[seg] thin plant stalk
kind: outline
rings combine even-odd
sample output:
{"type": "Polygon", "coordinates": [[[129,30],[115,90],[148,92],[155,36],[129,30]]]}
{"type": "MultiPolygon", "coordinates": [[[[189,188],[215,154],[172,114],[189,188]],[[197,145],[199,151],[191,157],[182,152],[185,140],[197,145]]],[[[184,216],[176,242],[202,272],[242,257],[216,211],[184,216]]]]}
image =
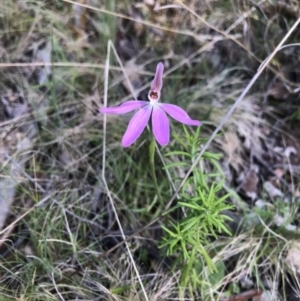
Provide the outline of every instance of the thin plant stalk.
{"type": "Polygon", "coordinates": [[[151,140],[149,147],[150,166],[151,174],[155,188],[157,196],[158,199],[160,204],[162,204],[162,200],[159,188],[155,171],[155,160],[154,162],[155,156],[155,148],[156,144],[155,139],[153,134],[151,140]]]}

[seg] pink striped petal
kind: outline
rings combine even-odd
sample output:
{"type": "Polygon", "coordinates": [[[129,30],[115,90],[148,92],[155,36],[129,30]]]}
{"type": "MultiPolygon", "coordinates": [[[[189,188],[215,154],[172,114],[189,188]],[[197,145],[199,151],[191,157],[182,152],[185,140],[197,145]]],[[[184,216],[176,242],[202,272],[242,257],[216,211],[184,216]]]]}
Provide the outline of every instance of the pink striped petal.
{"type": "Polygon", "coordinates": [[[129,100],[131,101],[127,101],[118,106],[114,107],[106,107],[99,110],[100,113],[114,114],[118,115],[127,113],[144,106],[149,104],[149,102],[139,100],[135,101],[136,100],[129,100]]]}
{"type": "Polygon", "coordinates": [[[160,92],[160,91],[162,88],[163,83],[162,79],[163,75],[164,67],[163,63],[159,62],[156,69],[156,73],[154,78],[152,82],[151,83],[151,90],[154,92],[160,92]]]}
{"type": "Polygon", "coordinates": [[[170,104],[160,104],[160,107],[173,118],[178,121],[184,124],[189,125],[200,126],[202,123],[200,121],[191,119],[185,110],[184,110],[178,106],[170,104]]]}
{"type": "Polygon", "coordinates": [[[123,147],[127,147],[134,143],[141,134],[146,126],[148,122],[151,115],[152,110],[152,106],[148,105],[142,107],[138,112],[134,114],[129,123],[126,131],[122,139],[122,145],[123,147]]]}
{"type": "Polygon", "coordinates": [[[154,136],[158,143],[162,146],[164,146],[168,144],[170,139],[170,129],[169,122],[168,118],[166,114],[160,107],[161,106],[156,106],[153,108],[152,117],[152,128],[154,136]]]}

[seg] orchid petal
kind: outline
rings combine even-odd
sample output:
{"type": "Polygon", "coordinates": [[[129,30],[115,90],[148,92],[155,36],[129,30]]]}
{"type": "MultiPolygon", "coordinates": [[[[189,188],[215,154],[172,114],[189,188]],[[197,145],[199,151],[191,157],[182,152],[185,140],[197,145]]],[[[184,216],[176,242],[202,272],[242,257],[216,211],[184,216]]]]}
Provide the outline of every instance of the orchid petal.
{"type": "Polygon", "coordinates": [[[156,106],[153,108],[152,117],[152,127],[153,133],[158,143],[162,146],[164,146],[168,144],[170,139],[170,129],[169,122],[168,118],[166,114],[160,107],[161,106],[156,106]]]}
{"type": "Polygon", "coordinates": [[[123,147],[127,147],[134,143],[141,134],[146,126],[150,118],[152,110],[152,107],[149,105],[145,105],[147,106],[142,107],[138,112],[134,114],[129,123],[126,131],[122,139],[122,145],[123,147]]]}
{"type": "Polygon", "coordinates": [[[160,104],[160,107],[173,118],[178,121],[184,124],[189,125],[200,126],[201,124],[201,122],[200,121],[191,119],[185,110],[184,110],[178,106],[170,104],[160,104]]]}
{"type": "Polygon", "coordinates": [[[160,92],[160,91],[162,88],[163,83],[162,79],[163,75],[164,67],[163,63],[159,62],[156,69],[156,73],[154,78],[152,82],[151,83],[151,90],[154,92],[160,92]]]}
{"type": "Polygon", "coordinates": [[[121,115],[119,114],[124,114],[132,111],[149,104],[150,103],[146,101],[136,100],[138,101],[132,100],[128,101],[127,101],[118,106],[114,107],[106,107],[99,110],[99,112],[103,113],[121,115]]]}

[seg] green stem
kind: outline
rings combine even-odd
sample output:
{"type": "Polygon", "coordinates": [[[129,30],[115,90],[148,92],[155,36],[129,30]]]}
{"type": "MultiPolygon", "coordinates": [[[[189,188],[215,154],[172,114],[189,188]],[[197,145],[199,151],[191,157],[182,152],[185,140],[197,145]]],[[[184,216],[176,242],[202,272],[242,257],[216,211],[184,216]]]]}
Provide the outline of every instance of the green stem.
{"type": "Polygon", "coordinates": [[[155,170],[155,164],[154,160],[155,154],[155,139],[153,135],[152,136],[152,137],[149,148],[150,163],[150,167],[151,173],[155,187],[156,192],[158,199],[160,203],[161,204],[162,204],[162,200],[160,192],[157,181],[155,170]]]}

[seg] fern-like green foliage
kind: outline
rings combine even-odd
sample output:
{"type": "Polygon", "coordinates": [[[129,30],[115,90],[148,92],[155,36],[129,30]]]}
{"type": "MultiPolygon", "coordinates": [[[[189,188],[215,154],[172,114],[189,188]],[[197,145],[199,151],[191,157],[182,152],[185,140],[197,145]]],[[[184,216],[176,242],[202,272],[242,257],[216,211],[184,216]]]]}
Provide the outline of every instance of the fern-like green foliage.
{"type": "MultiPolygon", "coordinates": [[[[176,255],[177,259],[177,264],[181,264],[183,268],[183,285],[191,276],[191,274],[195,275],[195,270],[199,270],[199,263],[206,265],[212,273],[217,270],[211,258],[207,248],[213,238],[217,238],[219,233],[226,233],[230,235],[230,231],[226,227],[225,222],[230,218],[221,213],[225,210],[232,209],[233,206],[225,202],[229,195],[224,193],[223,186],[224,177],[219,162],[221,155],[210,152],[205,152],[199,163],[183,186],[180,193],[180,199],[176,205],[167,214],[171,211],[180,208],[184,213],[182,218],[172,222],[171,220],[169,226],[164,226],[165,235],[161,244],[161,247],[166,249],[167,255],[176,255]]],[[[203,138],[199,139],[200,131],[199,127],[195,134],[190,134],[185,127],[185,139],[175,137],[177,143],[176,148],[181,150],[172,151],[165,155],[178,159],[178,163],[174,162],[166,166],[170,171],[175,168],[183,168],[187,170],[194,162],[202,147],[207,140],[203,138]]]]}

